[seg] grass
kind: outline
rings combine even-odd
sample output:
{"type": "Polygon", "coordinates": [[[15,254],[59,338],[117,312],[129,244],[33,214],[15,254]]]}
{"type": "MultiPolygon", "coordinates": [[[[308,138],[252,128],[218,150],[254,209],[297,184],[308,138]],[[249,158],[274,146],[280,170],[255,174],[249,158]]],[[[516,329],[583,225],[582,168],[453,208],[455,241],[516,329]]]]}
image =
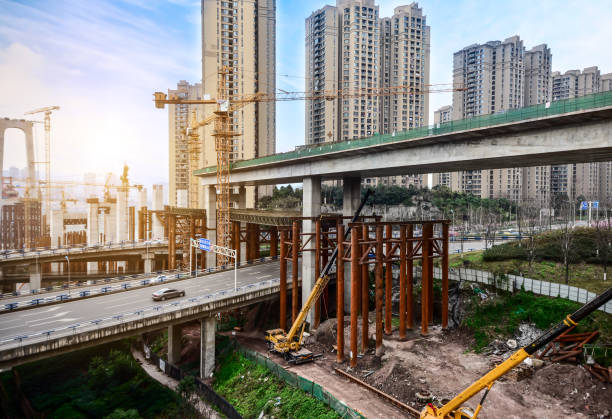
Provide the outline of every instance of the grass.
{"type": "MultiPolygon", "coordinates": [[[[562,321],[566,315],[574,312],[583,305],[560,298],[553,298],[537,296],[529,292],[521,291],[513,295],[506,293],[483,301],[476,295],[472,297],[463,325],[473,332],[475,341],[473,348],[477,353],[483,350],[493,339],[501,337],[508,338],[514,335],[521,323],[533,323],[540,329],[544,330],[562,321]]],[[[601,312],[595,312],[583,320],[577,328],[579,332],[599,330],[600,334],[599,343],[612,343],[612,323],[608,314],[601,312]]]]}
{"type": "Polygon", "coordinates": [[[215,375],[214,388],[217,392],[228,400],[244,418],[255,418],[259,416],[260,412],[265,411],[267,417],[284,418],[338,418],[337,414],[323,403],[299,389],[290,386],[276,377],[267,369],[247,359],[238,353],[234,352],[220,360],[220,369],[215,375]]]}
{"type": "MultiPolygon", "coordinates": [[[[88,417],[103,418],[113,413],[115,418],[127,412],[123,417],[161,418],[172,417],[195,417],[190,407],[185,405],[177,394],[150,378],[138,364],[129,351],[130,341],[123,341],[92,348],[17,367],[16,371],[21,378],[23,390],[30,400],[34,409],[50,418],[84,418],[88,417]]],[[[12,372],[6,372],[1,375],[3,385],[10,387],[13,380],[12,372]]]]}
{"type": "MultiPolygon", "coordinates": [[[[545,260],[541,261],[534,261],[530,271],[528,262],[522,260],[484,261],[482,257],[483,251],[465,253],[463,260],[460,255],[449,255],[449,267],[454,268],[462,267],[496,273],[500,273],[518,275],[534,279],[547,281],[555,283],[565,284],[565,268],[563,264],[545,260]]],[[[590,291],[598,294],[608,289],[612,284],[612,266],[609,270],[609,280],[603,281],[603,269],[601,265],[582,263],[570,265],[570,276],[569,285],[586,289],[590,291]]]]}

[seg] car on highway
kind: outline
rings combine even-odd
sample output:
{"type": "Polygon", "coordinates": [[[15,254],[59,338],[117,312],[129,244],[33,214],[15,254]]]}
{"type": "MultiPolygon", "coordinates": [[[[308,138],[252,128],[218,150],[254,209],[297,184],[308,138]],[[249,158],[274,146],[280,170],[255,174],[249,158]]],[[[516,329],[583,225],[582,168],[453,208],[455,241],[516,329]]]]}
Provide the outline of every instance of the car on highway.
{"type": "Polygon", "coordinates": [[[156,291],[152,293],[152,299],[155,301],[163,301],[170,298],[181,297],[185,296],[185,291],[171,288],[163,288],[156,291]]]}
{"type": "Polygon", "coordinates": [[[159,275],[157,276],[150,281],[153,283],[158,283],[165,282],[167,279],[168,278],[164,275],[159,275]]]}

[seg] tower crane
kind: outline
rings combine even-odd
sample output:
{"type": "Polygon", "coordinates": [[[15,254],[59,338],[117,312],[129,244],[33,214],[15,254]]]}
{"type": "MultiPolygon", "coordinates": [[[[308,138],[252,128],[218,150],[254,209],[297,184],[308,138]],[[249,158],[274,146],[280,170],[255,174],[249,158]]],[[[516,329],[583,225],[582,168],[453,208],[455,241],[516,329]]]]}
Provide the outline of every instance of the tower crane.
{"type": "MultiPolygon", "coordinates": [[[[393,86],[381,88],[363,88],[339,90],[324,90],[305,92],[293,92],[283,91],[273,94],[258,92],[250,95],[229,97],[227,85],[232,78],[234,69],[225,65],[218,70],[218,96],[215,100],[210,98],[200,99],[182,99],[177,96],[168,97],[164,92],[154,92],[154,100],[156,108],[163,109],[166,104],[178,104],[197,105],[216,104],[217,108],[212,114],[197,122],[197,114],[192,112],[189,130],[182,135],[188,135],[189,159],[192,170],[198,162],[201,149],[198,128],[214,122],[214,127],[212,135],[215,139],[217,188],[216,210],[217,214],[216,233],[216,244],[222,247],[229,247],[230,237],[230,191],[229,176],[232,159],[233,144],[233,137],[240,135],[233,130],[232,113],[250,103],[281,101],[308,100],[334,100],[340,98],[356,98],[401,95],[420,95],[432,93],[449,92],[466,90],[462,88],[430,89],[433,85],[426,85],[426,90],[415,89],[407,86],[393,86]]],[[[194,190],[197,185],[190,172],[190,204],[196,206],[197,202],[191,197],[196,196],[194,190]]],[[[218,255],[217,263],[222,265],[227,262],[226,256],[218,255]]]]}
{"type": "MultiPolygon", "coordinates": [[[[50,165],[51,160],[50,153],[50,142],[51,120],[51,115],[53,111],[60,110],[60,106],[50,106],[48,107],[41,108],[26,112],[24,115],[29,115],[41,113],[44,113],[45,144],[45,161],[42,163],[45,164],[45,177],[47,182],[51,182],[50,175],[51,170],[50,165]]],[[[51,192],[49,186],[46,189],[45,201],[45,205],[47,213],[50,214],[50,196],[51,192]]]]}

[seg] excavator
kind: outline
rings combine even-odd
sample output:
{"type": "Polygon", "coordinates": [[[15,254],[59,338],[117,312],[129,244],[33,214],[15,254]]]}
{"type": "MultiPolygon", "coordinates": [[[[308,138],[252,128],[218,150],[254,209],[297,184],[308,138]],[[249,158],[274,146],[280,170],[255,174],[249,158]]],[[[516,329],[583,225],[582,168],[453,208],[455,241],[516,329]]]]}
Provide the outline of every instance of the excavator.
{"type": "MultiPolygon", "coordinates": [[[[322,293],[330,279],[329,273],[335,262],[338,256],[338,248],[336,247],[328,262],[319,276],[306,302],[297,316],[288,333],[281,329],[267,330],[265,338],[268,344],[268,349],[283,356],[290,364],[300,364],[312,361],[314,360],[314,354],[303,346],[303,337],[306,325],[306,316],[322,293]]],[[[371,189],[368,189],[352,219],[352,223],[356,222],[364,206],[370,197],[375,192],[371,189]]],[[[350,234],[350,228],[347,227],[343,240],[347,240],[350,234]]]]}
{"type": "Polygon", "coordinates": [[[495,381],[507,373],[526,359],[531,356],[570,328],[577,325],[584,318],[612,299],[612,287],[568,316],[560,323],[552,327],[526,346],[518,350],[502,363],[494,368],[443,406],[437,407],[430,403],[420,413],[420,419],[476,419],[489,392],[495,381]],[[485,391],[478,405],[474,411],[462,405],[469,400],[484,389],[485,391]]]}

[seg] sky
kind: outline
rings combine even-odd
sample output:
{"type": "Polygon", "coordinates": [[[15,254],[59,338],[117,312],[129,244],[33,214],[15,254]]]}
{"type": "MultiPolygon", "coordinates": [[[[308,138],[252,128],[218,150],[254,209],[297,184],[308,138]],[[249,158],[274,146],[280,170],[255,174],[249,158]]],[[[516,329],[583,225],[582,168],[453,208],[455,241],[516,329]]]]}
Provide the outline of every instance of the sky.
{"type": "MultiPolygon", "coordinates": [[[[81,180],[86,172],[97,173],[99,183],[106,172],[120,173],[124,164],[129,165],[131,181],[146,185],[168,182],[168,111],[155,109],[152,100],[153,92],[175,87],[179,79],[198,83],[201,78],[201,31],[200,0],[68,0],[24,1],[0,0],[0,117],[23,118],[26,111],[52,105],[62,107],[52,115],[52,178],[81,180]]],[[[564,71],[597,65],[604,74],[612,71],[610,0],[574,1],[542,0],[537,1],[443,0],[419,1],[431,30],[431,84],[450,83],[452,79],[452,54],[466,46],[519,35],[528,49],[543,42],[549,45],[553,55],[553,71],[564,71]]],[[[331,2],[308,0],[277,0],[277,89],[304,91],[304,20],[315,10],[331,2]]],[[[277,152],[286,151],[304,143],[304,102],[277,103],[277,152]]],[[[25,149],[22,132],[9,129],[6,134],[4,167],[25,167],[25,149]]],[[[430,115],[437,108],[451,103],[451,93],[437,93],[430,96],[430,115]]],[[[393,15],[393,8],[409,1],[377,0],[381,17],[393,15]]],[[[37,161],[43,161],[44,134],[40,124],[36,126],[37,161]]]]}

